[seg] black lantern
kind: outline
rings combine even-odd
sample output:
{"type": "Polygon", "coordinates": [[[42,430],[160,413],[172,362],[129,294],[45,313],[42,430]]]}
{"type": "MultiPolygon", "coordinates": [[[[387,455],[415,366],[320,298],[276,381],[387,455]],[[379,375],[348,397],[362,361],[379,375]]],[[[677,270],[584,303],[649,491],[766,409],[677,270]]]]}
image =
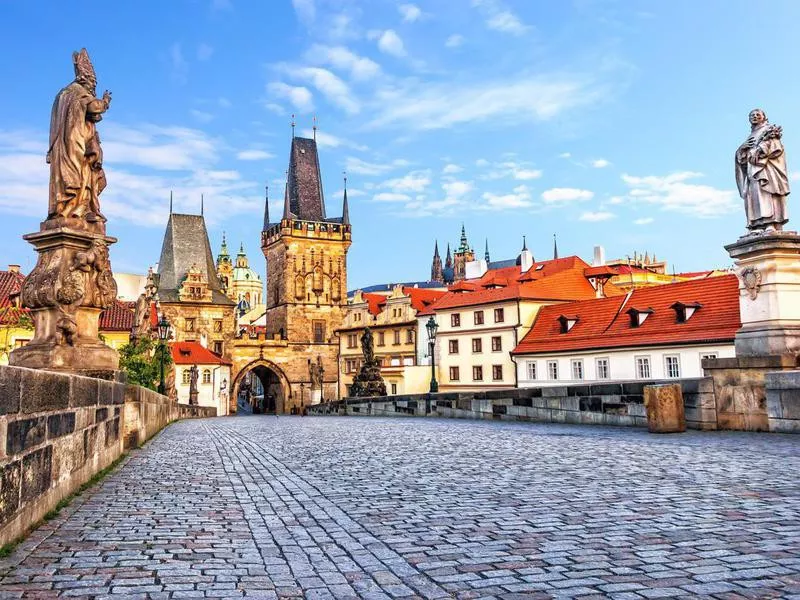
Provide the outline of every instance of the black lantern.
{"type": "Polygon", "coordinates": [[[430,355],[431,359],[431,370],[430,393],[434,393],[438,392],[438,383],[435,376],[435,342],[438,329],[438,325],[432,315],[425,325],[428,334],[430,355]]]}
{"type": "Polygon", "coordinates": [[[169,337],[170,323],[166,319],[166,318],[163,314],[157,325],[159,339],[162,343],[167,341],[169,337]]]}
{"type": "Polygon", "coordinates": [[[159,346],[160,366],[160,381],[158,391],[162,395],[166,393],[165,382],[164,366],[165,358],[165,353],[167,348],[166,343],[169,338],[170,328],[170,324],[163,314],[157,325],[158,337],[160,342],[159,346]]]}

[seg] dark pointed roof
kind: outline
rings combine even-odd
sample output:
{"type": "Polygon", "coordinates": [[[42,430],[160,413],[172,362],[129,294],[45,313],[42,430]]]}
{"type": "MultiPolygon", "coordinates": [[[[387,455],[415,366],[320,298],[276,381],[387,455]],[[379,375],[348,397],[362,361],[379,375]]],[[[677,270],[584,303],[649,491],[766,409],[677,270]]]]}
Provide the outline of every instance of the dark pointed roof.
{"type": "Polygon", "coordinates": [[[306,138],[294,137],[292,141],[288,174],[288,183],[286,193],[290,211],[297,219],[312,221],[325,221],[325,207],[316,141],[306,138]]]}
{"type": "Polygon", "coordinates": [[[488,264],[490,261],[490,256],[488,244],[488,238],[486,238],[485,249],[485,260],[488,264]]]}
{"type": "Polygon", "coordinates": [[[557,243],[556,238],[556,234],[553,235],[554,239],[554,244],[553,259],[557,259],[559,258],[558,253],[557,243]]]}
{"type": "Polygon", "coordinates": [[[435,243],[434,258],[440,258],[440,256],[438,246],[438,240],[436,240],[435,243]]]}
{"type": "Polygon", "coordinates": [[[343,198],[343,207],[341,220],[342,224],[350,224],[349,213],[349,209],[347,193],[346,182],[346,178],[345,178],[343,198]]]}
{"type": "Polygon", "coordinates": [[[159,281],[158,292],[159,300],[166,302],[179,302],[178,290],[188,271],[194,263],[207,279],[209,288],[212,292],[212,303],[230,305],[234,304],[222,291],[222,287],[217,275],[203,215],[189,215],[172,213],[169,217],[163,241],[158,269],[159,281]]]}
{"type": "Polygon", "coordinates": [[[269,188],[268,184],[265,188],[265,200],[264,213],[263,226],[263,230],[269,229],[270,222],[269,219],[269,188]]]}

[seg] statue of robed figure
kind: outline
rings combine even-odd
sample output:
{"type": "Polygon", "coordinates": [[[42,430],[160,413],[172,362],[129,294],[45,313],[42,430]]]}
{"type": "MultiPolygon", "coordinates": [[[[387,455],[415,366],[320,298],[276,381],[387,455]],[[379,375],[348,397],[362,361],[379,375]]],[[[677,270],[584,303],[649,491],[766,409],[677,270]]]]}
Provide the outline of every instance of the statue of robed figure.
{"type": "Polygon", "coordinates": [[[107,90],[100,99],[96,98],[96,74],[85,48],[73,54],[75,80],[59,92],[55,99],[51,114],[49,146],[46,159],[50,167],[49,204],[48,219],[80,219],[89,223],[106,222],[100,211],[99,197],[106,186],[102,152],[96,126],[110,105],[111,95],[107,90]]]}
{"type": "Polygon", "coordinates": [[[790,190],[784,148],[781,140],[782,128],[769,122],[763,110],[755,109],[750,112],[751,133],[745,141],[736,151],[735,160],[736,180],[739,192],[744,201],[749,230],[756,232],[780,231],[788,221],[787,200],[790,190]]]}

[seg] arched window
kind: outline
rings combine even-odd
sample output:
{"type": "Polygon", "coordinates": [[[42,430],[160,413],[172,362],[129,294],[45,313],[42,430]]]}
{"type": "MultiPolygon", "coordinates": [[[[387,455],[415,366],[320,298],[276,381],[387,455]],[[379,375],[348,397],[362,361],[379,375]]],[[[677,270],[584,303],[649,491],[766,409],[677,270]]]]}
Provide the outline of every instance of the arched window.
{"type": "Polygon", "coordinates": [[[190,384],[190,376],[191,376],[189,367],[185,369],[183,369],[182,376],[182,384],[186,385],[190,384]]]}
{"type": "Polygon", "coordinates": [[[211,382],[211,371],[208,369],[204,369],[202,375],[202,383],[205,384],[210,384],[211,382]]]}

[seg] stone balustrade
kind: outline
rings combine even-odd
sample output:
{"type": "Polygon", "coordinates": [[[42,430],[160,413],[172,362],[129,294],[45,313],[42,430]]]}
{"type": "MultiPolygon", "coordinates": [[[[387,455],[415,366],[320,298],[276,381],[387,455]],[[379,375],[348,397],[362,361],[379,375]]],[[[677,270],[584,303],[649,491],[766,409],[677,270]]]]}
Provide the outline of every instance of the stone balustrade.
{"type": "Polygon", "coordinates": [[[18,367],[0,366],[0,547],[17,538],[94,475],[113,463],[126,450],[142,443],[172,421],[182,418],[216,416],[216,408],[179,405],[153,391],[121,382],[18,367]]]}

